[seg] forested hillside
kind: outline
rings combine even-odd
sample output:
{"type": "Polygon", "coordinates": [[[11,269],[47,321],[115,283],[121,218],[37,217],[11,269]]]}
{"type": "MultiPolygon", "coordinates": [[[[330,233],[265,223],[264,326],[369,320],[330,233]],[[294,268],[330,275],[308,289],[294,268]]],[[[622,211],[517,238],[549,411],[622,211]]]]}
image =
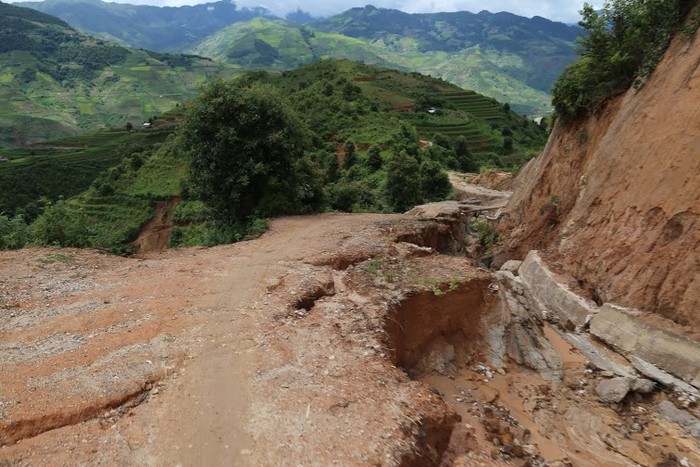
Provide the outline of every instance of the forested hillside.
{"type": "Polygon", "coordinates": [[[140,125],[145,121],[166,111],[195,94],[199,86],[216,74],[231,74],[233,70],[200,57],[169,54],[126,48],[84,35],[57,18],[26,8],[0,3],[0,99],[7,103],[0,109],[0,146],[22,146],[35,142],[108,126],[140,125]]]}

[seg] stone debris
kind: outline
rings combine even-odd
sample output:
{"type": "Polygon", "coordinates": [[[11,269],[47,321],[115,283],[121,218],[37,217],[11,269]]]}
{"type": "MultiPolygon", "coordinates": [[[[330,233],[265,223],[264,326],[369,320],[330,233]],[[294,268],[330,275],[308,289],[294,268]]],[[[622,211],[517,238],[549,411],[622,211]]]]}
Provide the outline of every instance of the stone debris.
{"type": "Polygon", "coordinates": [[[500,270],[509,272],[517,276],[518,272],[518,271],[522,264],[522,261],[516,260],[508,260],[501,266],[500,270]]]}
{"type": "Polygon", "coordinates": [[[637,318],[633,310],[626,309],[610,304],[605,304],[591,320],[590,329],[591,334],[618,350],[624,355],[631,355],[650,363],[679,378],[696,388],[700,388],[700,345],[686,339],[644,322],[637,318]]]}
{"type": "Polygon", "coordinates": [[[650,394],[655,388],[655,382],[641,378],[623,377],[617,377],[610,379],[606,379],[598,383],[595,390],[602,401],[608,403],[619,403],[631,392],[636,392],[640,394],[650,394]]]}

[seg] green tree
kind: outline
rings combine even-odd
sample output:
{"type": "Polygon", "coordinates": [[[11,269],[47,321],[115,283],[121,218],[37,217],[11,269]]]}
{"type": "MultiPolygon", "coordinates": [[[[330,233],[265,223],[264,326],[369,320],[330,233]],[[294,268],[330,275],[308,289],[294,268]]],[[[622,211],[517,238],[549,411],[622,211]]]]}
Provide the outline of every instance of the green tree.
{"type": "Polygon", "coordinates": [[[424,201],[437,201],[446,199],[452,190],[452,187],[447,174],[438,163],[428,160],[422,162],[420,169],[421,194],[424,201]]]}
{"type": "Polygon", "coordinates": [[[473,172],[479,169],[474,162],[472,154],[469,149],[467,141],[464,136],[459,136],[454,143],[454,155],[457,160],[459,165],[459,169],[465,172],[473,172]]]}
{"type": "Polygon", "coordinates": [[[344,156],[343,168],[347,170],[355,164],[356,160],[356,153],[355,144],[350,138],[343,144],[344,156]]]}
{"type": "Polygon", "coordinates": [[[419,165],[415,157],[410,156],[406,151],[402,151],[394,154],[388,159],[387,164],[386,193],[388,204],[395,212],[403,212],[422,202],[421,191],[421,181],[419,175],[419,165]]]}
{"type": "Polygon", "coordinates": [[[233,81],[226,82],[215,78],[192,102],[184,119],[180,135],[182,146],[192,156],[191,171],[191,182],[195,193],[220,216],[221,220],[231,223],[241,221],[254,214],[264,216],[277,214],[276,209],[287,209],[293,206],[298,197],[299,182],[295,162],[302,157],[307,143],[307,130],[299,119],[291,110],[280,91],[269,85],[254,82],[246,85],[233,81]],[[266,199],[288,199],[288,206],[282,207],[275,203],[267,204],[262,201],[266,199]]]}
{"type": "Polygon", "coordinates": [[[382,166],[383,162],[381,155],[381,150],[378,145],[374,144],[369,149],[367,155],[366,165],[371,171],[375,171],[379,170],[382,166]]]}
{"type": "Polygon", "coordinates": [[[131,122],[127,122],[125,126],[126,130],[130,133],[133,129],[133,124],[131,122]]]}
{"type": "Polygon", "coordinates": [[[505,154],[509,154],[512,153],[513,149],[513,138],[509,136],[508,136],[504,138],[503,145],[503,149],[505,154]]]}
{"type": "Polygon", "coordinates": [[[578,51],[580,59],[565,70],[553,87],[553,103],[559,117],[565,122],[585,114],[612,95],[626,90],[633,84],[638,87],[647,75],[653,70],[665,51],[677,25],[694,2],[687,0],[612,0],[605,3],[601,11],[586,3],[581,11],[582,19],[579,24],[583,27],[585,33],[579,36],[578,51]]]}
{"type": "Polygon", "coordinates": [[[328,160],[326,168],[326,181],[332,183],[338,181],[340,174],[340,168],[337,156],[334,152],[328,155],[328,160]]]}

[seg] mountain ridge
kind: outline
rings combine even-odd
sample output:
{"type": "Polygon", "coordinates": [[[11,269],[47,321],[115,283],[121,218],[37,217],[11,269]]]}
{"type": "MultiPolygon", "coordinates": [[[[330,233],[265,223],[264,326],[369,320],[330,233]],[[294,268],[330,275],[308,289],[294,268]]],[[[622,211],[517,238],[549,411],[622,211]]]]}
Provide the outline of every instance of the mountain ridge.
{"type": "Polygon", "coordinates": [[[95,20],[90,24],[91,15],[81,10],[77,20],[75,11],[82,0],[51,0],[24,4],[54,14],[83,29],[104,38],[116,39],[126,44],[163,51],[196,53],[248,68],[288,69],[318,58],[306,53],[307,62],[299,60],[298,47],[288,54],[265,39],[241,37],[243,44],[234,44],[226,36],[246,27],[253,35],[256,18],[264,18],[275,23],[280,30],[268,35],[288,35],[294,30],[337,35],[325,41],[321,58],[348,58],[397,69],[428,73],[510,104],[521,113],[549,113],[551,109],[549,90],[557,76],[574,58],[574,44],[580,29],[540,17],[527,18],[506,12],[491,13],[484,10],[478,13],[463,12],[414,14],[372,6],[358,7],[328,18],[297,22],[277,18],[262,9],[238,9],[235,4],[228,2],[209,3],[190,7],[151,7],[109,4],[96,0],[90,0],[90,4],[103,10],[100,17],[111,17],[111,21],[95,20]],[[237,55],[236,49],[257,48],[274,56],[261,63],[237,55]],[[156,21],[156,13],[180,18],[184,17],[173,31],[166,20],[156,21]],[[348,51],[349,43],[359,50],[359,59],[348,51]],[[207,9],[222,9],[219,15],[207,14],[207,9]],[[229,51],[220,49],[222,42],[228,42],[229,51]],[[206,24],[213,15],[218,22],[206,24]]]}

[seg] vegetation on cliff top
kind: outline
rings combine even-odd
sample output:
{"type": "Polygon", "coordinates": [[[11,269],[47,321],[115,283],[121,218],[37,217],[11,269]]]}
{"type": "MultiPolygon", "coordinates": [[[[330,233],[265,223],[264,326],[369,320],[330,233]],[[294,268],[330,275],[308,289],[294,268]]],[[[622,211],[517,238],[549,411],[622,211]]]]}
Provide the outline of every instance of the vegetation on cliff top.
{"type": "Polygon", "coordinates": [[[667,48],[674,33],[690,7],[696,2],[692,0],[614,0],[606,3],[602,10],[596,10],[589,4],[585,4],[581,12],[583,18],[579,24],[585,29],[585,34],[579,38],[579,60],[565,69],[553,87],[553,103],[558,117],[565,121],[570,121],[587,113],[611,96],[626,90],[631,86],[639,87],[653,70],[667,48]]]}

